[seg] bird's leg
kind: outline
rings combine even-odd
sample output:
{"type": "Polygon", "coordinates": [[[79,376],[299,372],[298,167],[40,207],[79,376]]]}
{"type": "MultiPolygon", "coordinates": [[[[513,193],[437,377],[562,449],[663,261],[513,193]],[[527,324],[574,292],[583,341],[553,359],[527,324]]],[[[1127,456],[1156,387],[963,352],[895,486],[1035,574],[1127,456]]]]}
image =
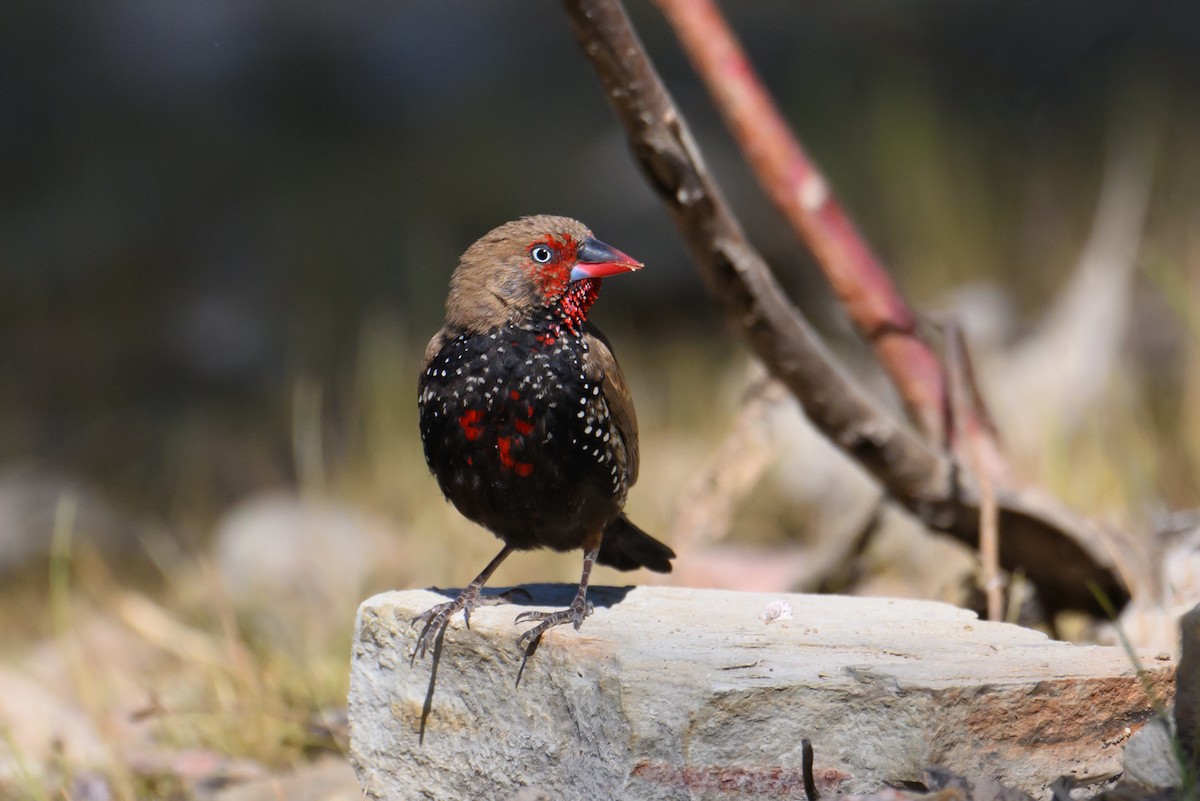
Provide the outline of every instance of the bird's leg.
{"type": "Polygon", "coordinates": [[[513,550],[512,546],[506,545],[481,572],[454,600],[434,606],[412,620],[412,626],[422,621],[425,625],[418,639],[413,658],[424,658],[425,653],[441,631],[447,626],[450,618],[460,609],[464,611],[464,619],[468,626],[471,611],[475,606],[490,603],[493,599],[480,599],[480,593],[484,585],[498,567],[513,550]]]}
{"type": "Polygon", "coordinates": [[[574,599],[568,608],[552,612],[531,611],[523,612],[517,616],[515,623],[537,620],[538,624],[523,633],[518,640],[518,645],[524,652],[536,646],[543,634],[552,627],[571,622],[577,631],[586,617],[592,613],[593,607],[586,599],[588,583],[591,570],[598,556],[599,546],[598,541],[595,546],[588,549],[585,553],[581,578],[578,590],[574,599]]]}

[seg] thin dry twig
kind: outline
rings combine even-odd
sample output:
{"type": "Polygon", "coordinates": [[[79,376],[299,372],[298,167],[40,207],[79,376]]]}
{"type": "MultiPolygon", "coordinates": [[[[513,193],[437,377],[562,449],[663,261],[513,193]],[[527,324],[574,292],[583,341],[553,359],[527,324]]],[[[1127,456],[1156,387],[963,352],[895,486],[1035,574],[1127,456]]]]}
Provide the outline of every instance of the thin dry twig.
{"type": "Polygon", "coordinates": [[[980,544],[981,584],[986,600],[987,620],[1000,621],[1004,619],[1004,587],[999,565],[999,543],[998,514],[991,476],[983,462],[980,421],[988,422],[989,428],[985,435],[994,442],[994,434],[990,429],[990,418],[979,407],[981,400],[962,329],[954,320],[947,320],[940,325],[945,345],[945,362],[949,380],[950,414],[949,433],[952,439],[960,443],[960,451],[964,452],[977,482],[980,501],[980,544]]]}
{"type": "MultiPolygon", "coordinates": [[[[612,108],[626,129],[631,148],[649,183],[659,194],[674,219],[713,298],[770,372],[788,387],[817,428],[879,480],[890,496],[929,526],[976,546],[979,534],[978,490],[957,464],[882,412],[839,369],[805,320],[783,292],[758,252],[750,245],[705,166],[683,118],[671,100],[617,0],[565,0],[576,36],[599,75],[612,108]]],[[[1129,595],[1095,529],[1050,498],[1027,488],[1020,491],[996,489],[1002,538],[999,562],[1009,570],[1022,566],[1050,612],[1065,608],[1095,609],[1093,586],[1122,604],[1129,595]]]]}

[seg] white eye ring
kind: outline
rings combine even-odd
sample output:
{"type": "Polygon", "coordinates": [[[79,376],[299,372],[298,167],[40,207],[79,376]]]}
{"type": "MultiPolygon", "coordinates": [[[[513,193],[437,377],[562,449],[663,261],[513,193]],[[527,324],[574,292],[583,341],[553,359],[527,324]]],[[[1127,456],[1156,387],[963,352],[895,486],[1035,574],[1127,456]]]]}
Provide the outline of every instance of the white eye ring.
{"type": "Polygon", "coordinates": [[[553,254],[549,247],[542,245],[537,245],[530,250],[530,255],[533,260],[540,264],[547,264],[552,260],[553,254]]]}

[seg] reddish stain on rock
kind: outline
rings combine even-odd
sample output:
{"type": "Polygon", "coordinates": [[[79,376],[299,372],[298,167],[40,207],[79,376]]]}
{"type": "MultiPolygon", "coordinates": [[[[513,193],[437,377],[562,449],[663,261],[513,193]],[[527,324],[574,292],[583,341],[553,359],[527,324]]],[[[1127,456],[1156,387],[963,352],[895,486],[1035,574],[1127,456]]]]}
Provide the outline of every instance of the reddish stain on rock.
{"type": "MultiPolygon", "coordinates": [[[[1086,680],[1048,680],[1020,690],[996,688],[994,703],[975,704],[966,721],[968,730],[984,739],[1000,739],[1023,745],[1073,745],[1083,742],[1099,742],[1114,738],[1127,727],[1138,729],[1154,712],[1140,682],[1134,676],[1086,680]],[[1019,714],[1009,714],[1012,709],[1020,710],[1019,714]],[[1011,698],[1017,692],[1021,698],[1011,698]]],[[[1168,699],[1172,696],[1171,675],[1154,675],[1152,681],[1160,698],[1168,699]]]]}

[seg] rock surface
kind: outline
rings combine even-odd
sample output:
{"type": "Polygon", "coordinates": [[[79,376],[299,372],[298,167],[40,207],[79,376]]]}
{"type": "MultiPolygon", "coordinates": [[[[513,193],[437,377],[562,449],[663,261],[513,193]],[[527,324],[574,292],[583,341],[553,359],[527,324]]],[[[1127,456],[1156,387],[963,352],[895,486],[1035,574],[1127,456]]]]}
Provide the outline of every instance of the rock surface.
{"type": "Polygon", "coordinates": [[[1176,759],[1172,740],[1174,732],[1169,720],[1162,717],[1154,717],[1149,720],[1145,726],[1131,737],[1125,748],[1125,779],[1152,790],[1179,787],[1182,781],[1179,763],[1176,759]]]}
{"type": "MultiPolygon", "coordinates": [[[[589,595],[597,609],[578,632],[565,625],[548,633],[515,685],[521,663],[513,617],[525,604],[477,608],[468,631],[458,616],[448,631],[436,665],[436,684],[421,744],[419,732],[434,665],[430,659],[409,664],[418,629],[409,626],[410,618],[452,594],[423,591],[385,593],[361,605],[354,644],[350,696],[351,760],[368,797],[384,799],[509,798],[524,791],[556,799],[718,799],[803,798],[801,740],[812,740],[816,786],[824,797],[921,779],[923,767],[935,764],[965,776],[994,778],[1040,797],[1057,776],[1104,777],[1119,771],[1123,743],[1152,713],[1126,654],[1117,648],[1068,645],[1016,626],[981,622],[970,612],[933,602],[829,596],[773,595],[692,589],[596,587],[589,595]]],[[[529,586],[540,609],[566,606],[575,588],[558,585],[529,586]]],[[[1142,657],[1161,698],[1171,696],[1172,664],[1150,655],[1142,657]]]]}

